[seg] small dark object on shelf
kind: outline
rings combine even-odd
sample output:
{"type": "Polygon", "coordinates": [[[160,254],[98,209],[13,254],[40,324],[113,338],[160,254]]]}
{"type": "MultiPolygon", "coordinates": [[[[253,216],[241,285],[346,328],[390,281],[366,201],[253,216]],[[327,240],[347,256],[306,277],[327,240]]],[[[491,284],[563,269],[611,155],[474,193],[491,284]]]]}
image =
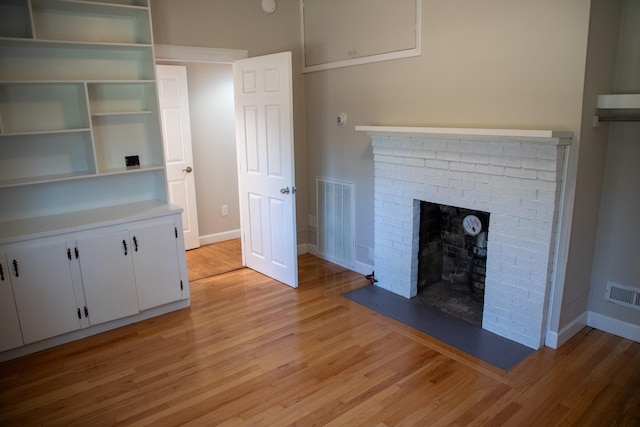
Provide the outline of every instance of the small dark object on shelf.
{"type": "Polygon", "coordinates": [[[128,169],[133,168],[139,168],[140,166],[139,156],[137,155],[133,155],[135,156],[125,156],[125,164],[128,169]]]}

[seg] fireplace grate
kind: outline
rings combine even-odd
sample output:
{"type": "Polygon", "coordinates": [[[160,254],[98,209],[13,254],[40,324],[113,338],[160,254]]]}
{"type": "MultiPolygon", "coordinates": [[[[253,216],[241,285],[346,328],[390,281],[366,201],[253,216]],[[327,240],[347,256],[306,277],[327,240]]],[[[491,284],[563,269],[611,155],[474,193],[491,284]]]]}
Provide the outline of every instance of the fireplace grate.
{"type": "Polygon", "coordinates": [[[605,299],[614,303],[640,310],[640,289],[630,287],[609,281],[605,291],[605,299]]]}

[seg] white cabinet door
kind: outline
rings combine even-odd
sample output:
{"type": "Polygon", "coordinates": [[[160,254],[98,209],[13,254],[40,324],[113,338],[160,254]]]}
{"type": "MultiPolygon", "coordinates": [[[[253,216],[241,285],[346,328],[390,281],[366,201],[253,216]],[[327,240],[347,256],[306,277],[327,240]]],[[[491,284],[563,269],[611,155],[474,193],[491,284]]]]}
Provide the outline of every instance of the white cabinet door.
{"type": "Polygon", "coordinates": [[[69,332],[80,328],[80,321],[73,288],[66,242],[62,241],[44,246],[13,252],[6,252],[10,275],[23,337],[26,344],[69,332]]]}
{"type": "Polygon", "coordinates": [[[11,282],[9,278],[6,259],[3,252],[0,256],[0,352],[24,345],[23,341],[14,298],[11,282]]]}
{"type": "Polygon", "coordinates": [[[140,311],[182,299],[182,287],[179,269],[176,230],[173,220],[161,223],[136,227],[130,229],[132,247],[135,270],[135,276],[138,299],[140,311]]]}
{"type": "Polygon", "coordinates": [[[132,252],[128,231],[122,231],[103,235],[81,238],[76,241],[79,254],[80,267],[88,313],[89,323],[93,325],[136,314],[139,310],[133,269],[132,252]]]}

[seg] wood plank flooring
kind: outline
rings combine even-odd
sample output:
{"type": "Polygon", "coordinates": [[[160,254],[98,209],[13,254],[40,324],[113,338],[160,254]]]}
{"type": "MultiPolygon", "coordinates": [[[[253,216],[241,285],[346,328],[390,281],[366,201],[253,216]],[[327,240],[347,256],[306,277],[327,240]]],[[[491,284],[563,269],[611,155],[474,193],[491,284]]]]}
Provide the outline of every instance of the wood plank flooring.
{"type": "Polygon", "coordinates": [[[194,281],[220,274],[229,272],[243,267],[242,262],[242,258],[241,239],[238,238],[199,247],[186,252],[186,258],[188,269],[189,280],[194,281]]]}
{"type": "Polygon", "coordinates": [[[640,344],[586,328],[557,351],[547,348],[538,351],[507,373],[394,321],[377,314],[340,296],[344,292],[368,285],[362,276],[305,254],[299,258],[300,286],[296,291],[246,268],[191,283],[192,307],[2,364],[0,364],[0,426],[62,425],[251,426],[354,426],[523,425],[640,426],[640,344]]]}

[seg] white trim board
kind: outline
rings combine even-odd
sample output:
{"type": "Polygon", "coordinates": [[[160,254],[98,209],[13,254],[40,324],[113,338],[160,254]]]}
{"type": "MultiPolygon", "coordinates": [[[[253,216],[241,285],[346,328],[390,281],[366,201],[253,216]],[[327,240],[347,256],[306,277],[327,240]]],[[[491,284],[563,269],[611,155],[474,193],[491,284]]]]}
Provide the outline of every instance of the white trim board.
{"type": "Polygon", "coordinates": [[[556,350],[586,326],[627,339],[640,342],[640,325],[636,325],[629,323],[593,312],[587,311],[580,315],[558,332],[547,330],[545,340],[545,345],[556,350]]]}
{"type": "Polygon", "coordinates": [[[154,49],[155,61],[171,61],[196,62],[232,63],[239,59],[248,58],[248,51],[239,49],[208,48],[200,47],[169,45],[155,44],[154,49]]]}
{"type": "Polygon", "coordinates": [[[640,325],[631,324],[620,320],[593,312],[588,312],[587,325],[596,329],[615,335],[638,342],[640,342],[640,325]]]}
{"type": "Polygon", "coordinates": [[[201,236],[199,237],[199,241],[200,245],[205,245],[217,243],[233,239],[239,238],[241,237],[241,233],[240,229],[235,229],[237,230],[232,230],[224,232],[217,233],[201,236]]]}

